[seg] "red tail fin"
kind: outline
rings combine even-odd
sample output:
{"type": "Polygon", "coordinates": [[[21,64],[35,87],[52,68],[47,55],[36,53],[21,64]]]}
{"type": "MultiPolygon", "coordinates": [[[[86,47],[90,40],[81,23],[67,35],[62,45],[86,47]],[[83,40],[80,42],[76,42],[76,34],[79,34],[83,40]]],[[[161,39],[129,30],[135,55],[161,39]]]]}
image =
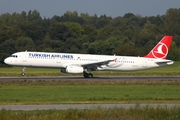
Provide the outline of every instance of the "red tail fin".
{"type": "Polygon", "coordinates": [[[164,36],[158,44],[145,56],[143,57],[150,58],[157,58],[166,59],[168,53],[168,49],[169,50],[172,39],[172,36],[164,36]]]}

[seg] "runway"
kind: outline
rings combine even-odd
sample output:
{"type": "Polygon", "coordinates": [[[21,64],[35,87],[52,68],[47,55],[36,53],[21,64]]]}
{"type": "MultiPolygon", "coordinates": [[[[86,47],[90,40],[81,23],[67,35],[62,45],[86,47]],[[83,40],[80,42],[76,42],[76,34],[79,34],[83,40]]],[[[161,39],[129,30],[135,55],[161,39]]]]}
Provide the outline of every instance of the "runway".
{"type": "Polygon", "coordinates": [[[169,108],[180,107],[180,104],[58,104],[56,105],[0,105],[0,110],[4,109],[7,110],[22,110],[26,111],[33,110],[47,110],[51,109],[60,110],[77,109],[87,109],[104,108],[108,108],[106,109],[115,108],[123,108],[128,109],[136,107],[148,107],[146,106],[156,108],[156,107],[169,108]]]}
{"type": "Polygon", "coordinates": [[[28,80],[34,80],[32,81],[39,80],[43,80],[47,81],[52,80],[73,80],[71,81],[76,80],[180,80],[180,76],[102,76],[91,78],[85,78],[81,76],[33,76],[27,77],[24,76],[20,77],[0,77],[0,81],[12,81],[21,80],[19,81],[28,80]]]}

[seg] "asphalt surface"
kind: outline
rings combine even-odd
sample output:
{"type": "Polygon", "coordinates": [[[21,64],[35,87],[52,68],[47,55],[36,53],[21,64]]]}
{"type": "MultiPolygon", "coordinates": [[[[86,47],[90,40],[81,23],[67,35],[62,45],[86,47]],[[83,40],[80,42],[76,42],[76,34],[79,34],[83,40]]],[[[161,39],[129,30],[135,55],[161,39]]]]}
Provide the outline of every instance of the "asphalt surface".
{"type": "Polygon", "coordinates": [[[156,108],[156,107],[169,108],[180,107],[180,104],[58,104],[56,105],[0,105],[0,109],[3,110],[1,109],[10,110],[25,110],[23,111],[32,110],[47,110],[51,109],[60,110],[77,109],[87,109],[104,108],[124,108],[126,109],[138,107],[148,107],[146,106],[156,108]]]}
{"type": "Polygon", "coordinates": [[[23,76],[21,77],[0,77],[0,81],[5,81],[3,82],[7,81],[22,80],[48,80],[46,81],[53,80],[180,80],[180,76],[102,76],[91,78],[86,78],[79,76],[41,76],[40,77],[38,76],[27,77],[23,76]]]}

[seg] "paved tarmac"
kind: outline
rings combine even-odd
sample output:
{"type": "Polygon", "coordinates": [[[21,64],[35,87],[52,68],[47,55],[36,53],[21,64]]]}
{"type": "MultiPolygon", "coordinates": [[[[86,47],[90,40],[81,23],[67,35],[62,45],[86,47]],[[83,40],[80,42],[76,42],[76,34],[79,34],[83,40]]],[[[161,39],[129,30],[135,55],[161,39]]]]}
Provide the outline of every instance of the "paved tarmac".
{"type": "Polygon", "coordinates": [[[22,110],[26,111],[29,110],[47,110],[51,109],[60,110],[77,109],[91,109],[100,108],[98,107],[103,108],[123,108],[127,109],[137,107],[148,107],[146,106],[155,108],[157,107],[168,108],[172,108],[176,107],[180,108],[180,104],[56,104],[58,105],[52,104],[54,105],[0,105],[0,110],[4,109],[7,110],[22,110]]]}
{"type": "Polygon", "coordinates": [[[22,81],[25,80],[47,80],[45,81],[54,80],[180,80],[180,76],[102,76],[91,78],[86,78],[79,76],[31,76],[29,77],[24,76],[20,77],[0,77],[0,81],[7,81],[22,80],[22,81]]]}

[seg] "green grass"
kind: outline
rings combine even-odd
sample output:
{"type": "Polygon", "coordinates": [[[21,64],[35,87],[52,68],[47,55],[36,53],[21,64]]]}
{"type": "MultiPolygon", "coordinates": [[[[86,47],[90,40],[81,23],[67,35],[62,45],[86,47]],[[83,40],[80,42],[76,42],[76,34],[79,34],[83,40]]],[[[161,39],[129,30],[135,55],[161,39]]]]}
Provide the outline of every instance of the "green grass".
{"type": "MultiPolygon", "coordinates": [[[[141,71],[131,72],[123,72],[105,71],[95,71],[93,72],[95,76],[102,75],[114,76],[115,75],[180,75],[180,61],[176,62],[172,65],[163,67],[150,69],[141,71]]],[[[82,76],[82,74],[70,74],[62,73],[61,74],[60,69],[44,68],[27,68],[26,72],[26,76],[67,76],[78,75],[82,76]]],[[[0,76],[21,76],[22,68],[23,67],[10,67],[6,68],[0,68],[0,76]]]]}
{"type": "Polygon", "coordinates": [[[138,107],[138,104],[136,107],[128,109],[120,108],[105,109],[101,108],[91,109],[85,109],[81,110],[81,109],[57,110],[43,110],[23,111],[18,111],[4,110],[0,110],[0,119],[3,120],[179,120],[180,118],[180,108],[174,107],[176,108],[159,107],[153,108],[148,106],[143,108],[138,107]]]}
{"type": "Polygon", "coordinates": [[[0,87],[0,104],[62,104],[66,103],[70,104],[79,103],[180,103],[180,81],[158,81],[160,82],[154,81],[115,81],[75,81],[14,81],[12,82],[1,82],[0,87]]]}

